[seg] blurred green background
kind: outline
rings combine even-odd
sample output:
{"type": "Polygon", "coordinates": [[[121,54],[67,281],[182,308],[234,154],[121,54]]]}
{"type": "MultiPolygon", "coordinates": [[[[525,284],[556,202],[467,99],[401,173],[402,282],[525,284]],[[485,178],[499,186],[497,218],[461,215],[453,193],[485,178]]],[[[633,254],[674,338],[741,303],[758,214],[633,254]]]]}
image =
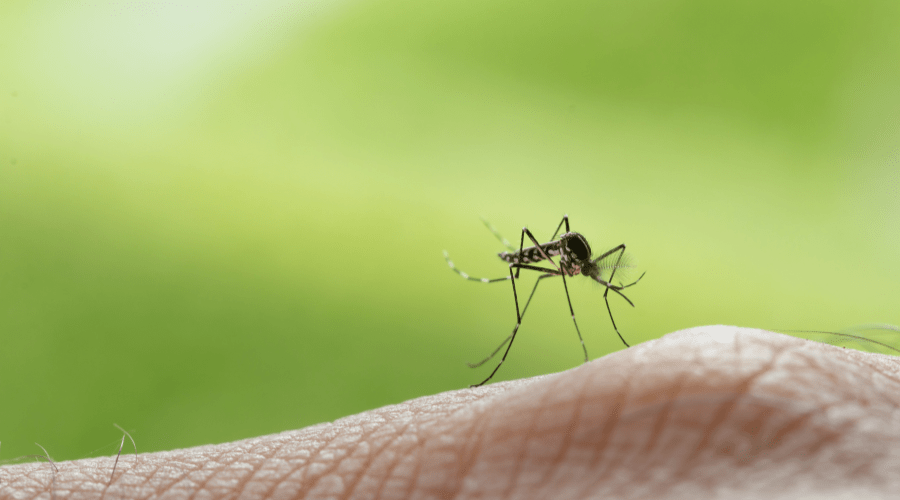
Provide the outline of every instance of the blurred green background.
{"type": "MultiPolygon", "coordinates": [[[[472,276],[501,277],[508,269],[495,255],[503,248],[479,222],[482,215],[513,241],[525,225],[547,239],[565,212],[598,252],[624,242],[647,277],[629,293],[637,308],[613,296],[612,310],[624,336],[634,344],[683,328],[720,323],[766,328],[835,329],[871,322],[900,323],[900,36],[900,3],[891,1],[471,1],[350,0],[344,1],[39,2],[4,0],[0,13],[0,460],[38,452],[36,440],[58,460],[115,453],[120,435],[113,422],[131,431],[141,451],[169,449],[279,432],[478,382],[491,370],[465,367],[488,353],[512,330],[514,314],[509,284],[483,285],[464,281],[446,268],[442,250],[472,276]]],[[[495,381],[574,368],[582,358],[559,281],[542,284],[511,354],[495,381]]],[[[568,283],[591,358],[620,349],[602,301],[602,288],[579,278],[568,283]]]]}

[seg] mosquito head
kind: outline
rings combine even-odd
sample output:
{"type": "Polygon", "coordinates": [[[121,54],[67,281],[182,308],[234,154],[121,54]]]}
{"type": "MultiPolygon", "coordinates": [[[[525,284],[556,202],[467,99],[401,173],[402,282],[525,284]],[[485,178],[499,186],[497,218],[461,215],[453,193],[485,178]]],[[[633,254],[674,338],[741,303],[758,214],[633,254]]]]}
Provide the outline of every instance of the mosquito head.
{"type": "Polygon", "coordinates": [[[590,260],[586,260],[580,263],[580,271],[582,275],[594,278],[595,279],[599,278],[600,272],[600,267],[595,263],[590,260]]]}
{"type": "Polygon", "coordinates": [[[561,264],[566,270],[568,274],[573,276],[579,272],[587,276],[592,272],[596,275],[595,264],[591,262],[591,250],[587,241],[581,234],[573,232],[564,233],[560,238],[560,242],[561,264]]]}

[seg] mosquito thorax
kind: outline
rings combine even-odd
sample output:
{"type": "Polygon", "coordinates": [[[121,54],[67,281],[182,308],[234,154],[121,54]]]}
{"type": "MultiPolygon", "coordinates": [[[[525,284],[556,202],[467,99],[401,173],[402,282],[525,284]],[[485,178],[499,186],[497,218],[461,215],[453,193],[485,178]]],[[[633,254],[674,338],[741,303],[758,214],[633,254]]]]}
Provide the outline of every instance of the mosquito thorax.
{"type": "Polygon", "coordinates": [[[574,232],[564,233],[560,238],[562,250],[562,254],[569,259],[577,262],[582,261],[589,260],[591,256],[591,249],[586,239],[581,234],[574,232]]]}
{"type": "Polygon", "coordinates": [[[591,252],[590,247],[586,240],[581,234],[573,232],[569,232],[562,235],[559,240],[560,260],[560,266],[568,276],[574,276],[580,273],[587,275],[593,266],[590,260],[591,252]]]}

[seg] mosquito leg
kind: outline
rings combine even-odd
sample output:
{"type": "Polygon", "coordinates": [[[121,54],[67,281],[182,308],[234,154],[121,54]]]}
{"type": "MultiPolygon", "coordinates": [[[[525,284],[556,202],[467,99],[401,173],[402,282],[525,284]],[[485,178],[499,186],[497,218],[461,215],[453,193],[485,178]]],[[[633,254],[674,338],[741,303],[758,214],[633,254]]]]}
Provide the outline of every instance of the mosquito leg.
{"type": "Polygon", "coordinates": [[[558,226],[550,239],[551,241],[554,240],[559,232],[560,228],[565,224],[566,229],[566,233],[570,232],[568,218],[567,214],[566,214],[558,226]]]}
{"type": "MultiPolygon", "coordinates": [[[[634,308],[634,303],[620,291],[623,289],[632,286],[641,280],[645,273],[643,273],[638,279],[628,285],[620,286],[613,285],[609,282],[603,280],[598,277],[594,277],[593,279],[606,287],[603,295],[611,322],[616,332],[620,339],[626,347],[631,347],[624,339],[618,330],[614,320],[608,300],[608,293],[611,289],[613,291],[622,297],[634,308]]],[[[620,251],[619,260],[624,252],[625,245],[623,244],[605,253],[605,254],[594,261],[595,262],[606,256],[610,255],[616,251],[620,251]]],[[[609,280],[611,281],[616,268],[615,266],[609,280]]]]}
{"type": "Polygon", "coordinates": [[[521,324],[522,317],[519,308],[517,295],[513,270],[513,265],[511,264],[509,268],[511,282],[514,294],[515,307],[516,307],[517,322],[511,335],[506,349],[503,356],[498,364],[486,379],[479,383],[469,387],[477,387],[485,384],[493,377],[505,360],[514,341],[517,332],[521,324]]]}
{"type": "MultiPolygon", "coordinates": [[[[621,334],[618,330],[612,315],[610,306],[608,300],[608,290],[612,289],[624,297],[628,300],[625,296],[613,288],[607,287],[604,293],[604,298],[610,319],[616,332],[620,339],[626,347],[631,347],[624,339],[621,334]]],[[[630,300],[627,302],[631,303],[630,300]]]]}
{"type": "Polygon", "coordinates": [[[626,246],[625,244],[621,244],[604,253],[591,261],[596,264],[596,263],[610,255],[618,251],[624,252],[626,246]]]}
{"type": "MultiPolygon", "coordinates": [[[[520,235],[520,246],[518,251],[518,255],[522,255],[522,252],[524,248],[524,242],[525,230],[523,227],[523,231],[520,235]]],[[[519,278],[520,271],[517,267],[515,275],[515,279],[519,278]]]]}
{"type": "Polygon", "coordinates": [[[553,269],[545,268],[537,266],[534,266],[526,264],[511,264],[511,267],[531,270],[540,271],[551,274],[556,275],[560,275],[561,273],[560,271],[553,269]]]}
{"type": "MultiPolygon", "coordinates": [[[[466,363],[471,368],[475,368],[479,367],[494,357],[506,344],[512,337],[512,333],[486,358],[476,363],[466,363]]],[[[554,274],[544,274],[538,278],[526,303],[521,313],[522,319],[524,317],[538,285],[542,279],[549,277],[558,276],[554,274]]]]}
{"type": "Polygon", "coordinates": [[[623,243],[621,246],[621,250],[619,251],[618,256],[612,270],[609,280],[611,283],[613,280],[614,275],[618,268],[625,251],[625,246],[623,243]]]}
{"type": "Polygon", "coordinates": [[[612,287],[614,288],[610,288],[607,290],[611,290],[618,294],[624,299],[633,307],[635,307],[632,301],[626,296],[621,292],[619,287],[612,287]]]}
{"type": "Polygon", "coordinates": [[[623,250],[626,248],[625,244],[621,244],[608,251],[596,258],[591,262],[596,263],[598,262],[604,258],[618,251],[623,250]]]}
{"type": "Polygon", "coordinates": [[[527,228],[523,228],[523,235],[527,234],[528,236],[534,244],[536,248],[543,258],[550,262],[554,266],[558,272],[562,272],[556,263],[551,260],[549,255],[544,251],[540,244],[531,232],[527,228]]]}
{"type": "MultiPolygon", "coordinates": [[[[606,252],[592,261],[593,263],[597,263],[604,258],[617,252],[619,253],[615,263],[612,268],[610,276],[608,280],[609,284],[611,284],[613,280],[614,275],[618,268],[624,255],[625,249],[626,248],[625,244],[621,244],[616,247],[606,252]]],[[[637,283],[643,277],[643,273],[636,281],[626,286],[631,286],[637,283]]],[[[623,286],[618,288],[624,288],[623,286]]]]}
{"type": "Polygon", "coordinates": [[[578,337],[583,349],[584,355],[584,362],[588,362],[589,358],[586,349],[582,336],[578,327],[574,312],[568,291],[566,282],[565,273],[560,273],[563,279],[564,287],[567,299],[568,304],[573,322],[575,326],[578,337]]]}
{"type": "Polygon", "coordinates": [[[508,250],[512,251],[516,250],[514,246],[505,238],[501,235],[499,233],[494,226],[491,225],[486,219],[482,217],[481,219],[484,224],[491,232],[508,250]]]}
{"type": "Polygon", "coordinates": [[[638,283],[643,277],[646,273],[645,271],[644,273],[642,273],[640,277],[633,282],[627,285],[621,286],[618,288],[623,289],[632,286],[638,283]]]}
{"type": "Polygon", "coordinates": [[[455,267],[454,263],[450,260],[449,255],[445,250],[444,255],[448,265],[452,270],[467,280],[485,283],[490,283],[504,281],[510,279],[510,277],[505,277],[493,279],[481,278],[475,278],[460,270],[455,267]]]}

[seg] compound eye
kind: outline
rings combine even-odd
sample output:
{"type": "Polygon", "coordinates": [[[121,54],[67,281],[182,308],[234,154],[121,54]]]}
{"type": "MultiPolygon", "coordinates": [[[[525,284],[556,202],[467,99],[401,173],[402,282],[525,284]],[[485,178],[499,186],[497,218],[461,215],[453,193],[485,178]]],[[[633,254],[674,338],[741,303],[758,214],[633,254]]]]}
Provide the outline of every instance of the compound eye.
{"type": "Polygon", "coordinates": [[[579,234],[567,241],[566,245],[577,260],[587,260],[590,256],[590,250],[586,241],[579,234]]]}

